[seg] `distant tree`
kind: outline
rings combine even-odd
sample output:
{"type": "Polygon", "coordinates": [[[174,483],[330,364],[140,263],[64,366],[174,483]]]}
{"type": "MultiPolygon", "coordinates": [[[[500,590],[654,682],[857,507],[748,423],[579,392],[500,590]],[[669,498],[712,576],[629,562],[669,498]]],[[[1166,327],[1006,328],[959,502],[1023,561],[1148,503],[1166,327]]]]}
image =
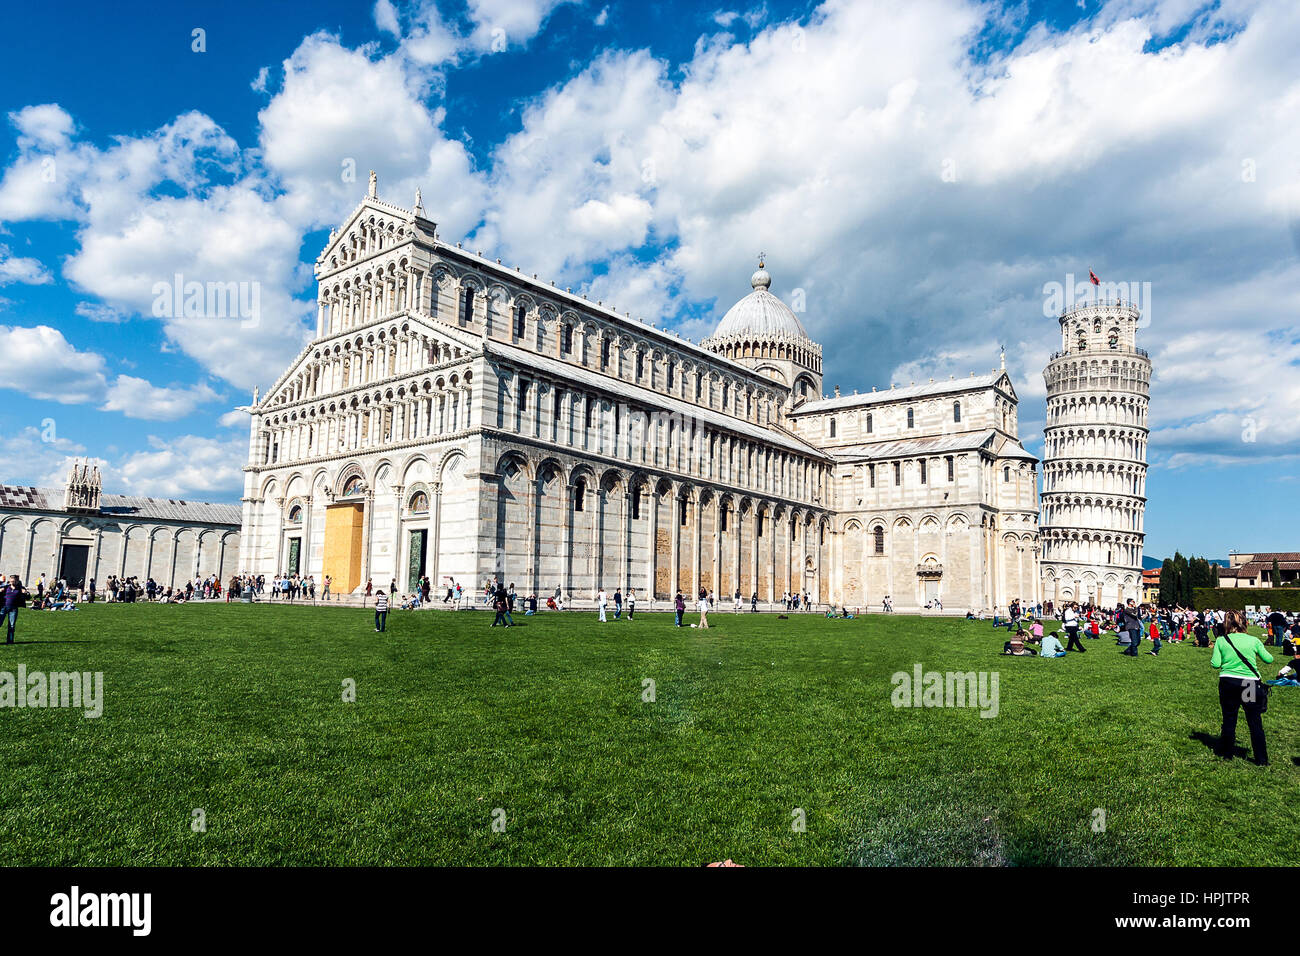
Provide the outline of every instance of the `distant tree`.
{"type": "Polygon", "coordinates": [[[1273,587],[1281,587],[1281,577],[1280,566],[1277,558],[1274,558],[1272,562],[1271,575],[1271,583],[1273,587]]]}
{"type": "Polygon", "coordinates": [[[1176,568],[1172,559],[1166,558],[1162,563],[1160,571],[1158,600],[1161,605],[1171,605],[1176,603],[1178,599],[1178,589],[1176,568]]]}

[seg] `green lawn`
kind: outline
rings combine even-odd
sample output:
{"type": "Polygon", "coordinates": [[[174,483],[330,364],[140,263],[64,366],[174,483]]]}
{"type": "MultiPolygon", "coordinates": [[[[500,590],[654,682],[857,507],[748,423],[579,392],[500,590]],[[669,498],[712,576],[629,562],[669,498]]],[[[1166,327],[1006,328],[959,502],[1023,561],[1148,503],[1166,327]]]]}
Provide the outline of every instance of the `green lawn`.
{"type": "Polygon", "coordinates": [[[1160,657],[1121,658],[1111,638],[1086,642],[1090,653],[1053,661],[999,656],[1005,633],[973,621],[874,616],[846,622],[806,616],[715,614],[711,630],[675,629],[669,615],[599,625],[588,613],[520,617],[516,629],[490,629],[487,613],[394,612],[383,636],[363,610],[217,604],[210,606],[89,606],[75,613],[21,614],[18,645],[0,648],[0,670],[103,671],[104,716],[66,710],[0,709],[0,864],[697,864],[729,857],[746,864],[1297,864],[1300,823],[1300,689],[1276,688],[1266,720],[1273,766],[1219,761],[1195,734],[1217,735],[1219,714],[1208,650],[1166,645],[1160,657]],[[927,670],[999,672],[1000,713],[986,720],[974,709],[894,709],[890,677],[920,662],[927,670]],[[196,807],[206,812],[206,833],[190,828],[196,807]],[[356,703],[342,701],[345,679],[356,681],[356,703]],[[642,701],[645,678],[655,681],[656,701],[642,701]],[[796,807],[807,817],[805,833],[791,827],[796,807]],[[505,832],[492,830],[494,809],[504,810],[505,832]],[[1095,810],[1105,813],[1105,832],[1094,832],[1095,810]]]}

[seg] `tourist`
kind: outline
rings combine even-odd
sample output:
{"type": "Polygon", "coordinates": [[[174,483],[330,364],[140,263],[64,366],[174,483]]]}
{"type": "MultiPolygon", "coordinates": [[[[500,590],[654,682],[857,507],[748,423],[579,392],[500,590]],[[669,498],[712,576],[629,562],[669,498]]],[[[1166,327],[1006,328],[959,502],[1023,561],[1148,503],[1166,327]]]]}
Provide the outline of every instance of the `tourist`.
{"type": "Polygon", "coordinates": [[[607,594],[602,586],[597,593],[597,604],[599,612],[599,621],[604,624],[607,620],[606,616],[607,594]]]}
{"type": "Polygon", "coordinates": [[[738,614],[742,612],[743,606],[740,589],[736,589],[734,593],[734,612],[738,614]]]}
{"type": "Polygon", "coordinates": [[[616,586],[613,599],[615,611],[614,612],[615,621],[621,619],[623,603],[623,598],[620,587],[616,586]]]}
{"type": "Polygon", "coordinates": [[[534,593],[529,596],[527,600],[527,605],[526,616],[534,616],[537,612],[537,601],[538,603],[537,595],[534,593]]]}
{"type": "Polygon", "coordinates": [[[1141,639],[1141,625],[1138,608],[1131,597],[1116,616],[1121,620],[1122,633],[1127,633],[1127,647],[1120,653],[1130,656],[1138,656],[1138,650],[1141,639]]]}
{"type": "Polygon", "coordinates": [[[28,594],[17,575],[11,575],[7,585],[0,596],[0,600],[7,631],[6,643],[11,645],[15,642],[16,623],[19,609],[27,603],[28,594]]]}
{"type": "Polygon", "coordinates": [[[1084,652],[1084,648],[1079,639],[1079,629],[1080,625],[1078,613],[1075,605],[1071,604],[1063,611],[1063,624],[1068,638],[1067,650],[1084,652]]]}
{"type": "Polygon", "coordinates": [[[381,589],[376,596],[375,611],[375,632],[384,632],[386,629],[386,620],[389,606],[388,595],[381,589]]]}
{"type": "Polygon", "coordinates": [[[509,607],[508,596],[505,589],[498,584],[492,598],[492,606],[496,613],[494,620],[491,626],[494,627],[500,624],[506,627],[514,626],[509,607]]]}
{"type": "Polygon", "coordinates": [[[1152,656],[1157,656],[1162,645],[1160,632],[1158,622],[1153,618],[1150,623],[1149,628],[1149,636],[1153,643],[1153,650],[1148,653],[1152,656]]]}
{"type": "Polygon", "coordinates": [[[322,592],[322,599],[326,601],[331,601],[331,592],[332,578],[328,574],[324,576],[322,592]]]}
{"type": "Polygon", "coordinates": [[[751,612],[757,613],[758,595],[756,591],[752,592],[751,599],[751,612]]]}
{"type": "Polygon", "coordinates": [[[1046,658],[1056,658],[1065,657],[1067,652],[1061,645],[1054,633],[1045,635],[1042,639],[1040,647],[1039,656],[1046,658]]]}
{"type": "Polygon", "coordinates": [[[685,609],[685,604],[683,596],[680,590],[678,590],[675,599],[675,624],[678,628],[683,626],[683,616],[685,609]]]}
{"type": "Polygon", "coordinates": [[[1264,643],[1267,644],[1280,645],[1288,627],[1286,616],[1283,612],[1275,609],[1268,614],[1265,620],[1266,626],[1265,631],[1268,636],[1264,643]]]}
{"type": "Polygon", "coordinates": [[[1274,660],[1258,638],[1246,633],[1247,627],[1244,612],[1233,610],[1225,614],[1224,635],[1215,642],[1210,664],[1220,670],[1219,685],[1219,700],[1222,713],[1222,725],[1217,753],[1224,759],[1233,759],[1239,707],[1245,711],[1255,762],[1261,766],[1269,764],[1262,717],[1267,705],[1267,686],[1260,681],[1260,674],[1254,662],[1257,658],[1270,663],[1274,660]]]}
{"type": "Polygon", "coordinates": [[[627,597],[628,617],[629,621],[633,621],[636,603],[635,588],[629,588],[628,599],[627,597]]]}
{"type": "Polygon", "coordinates": [[[700,619],[698,627],[706,630],[709,626],[707,617],[709,608],[707,593],[701,588],[699,595],[698,605],[700,612],[700,619]]]}

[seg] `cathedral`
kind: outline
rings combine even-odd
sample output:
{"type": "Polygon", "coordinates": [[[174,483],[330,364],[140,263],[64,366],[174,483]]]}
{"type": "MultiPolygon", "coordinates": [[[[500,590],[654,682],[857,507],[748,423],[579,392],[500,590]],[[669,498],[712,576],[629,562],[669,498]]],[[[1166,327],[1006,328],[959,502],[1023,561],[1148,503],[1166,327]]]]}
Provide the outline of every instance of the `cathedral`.
{"type": "Polygon", "coordinates": [[[689,601],[700,589],[773,607],[788,592],[805,592],[818,604],[865,606],[984,608],[1042,599],[1037,462],[1018,442],[1016,393],[1005,370],[854,395],[823,394],[822,349],[777,294],[762,262],[747,292],[699,344],[440,238],[418,197],[410,210],[378,198],[373,173],[369,192],[318,256],[316,336],[264,395],[254,392],[240,542],[240,567],[252,573],[330,576],[335,594],[396,583],[405,592],[426,574],[440,590],[456,581],[472,592],[493,576],[525,595],[561,593],[571,605],[589,605],[598,589],[635,591],[643,607],[668,607],[679,590],[689,601]]]}

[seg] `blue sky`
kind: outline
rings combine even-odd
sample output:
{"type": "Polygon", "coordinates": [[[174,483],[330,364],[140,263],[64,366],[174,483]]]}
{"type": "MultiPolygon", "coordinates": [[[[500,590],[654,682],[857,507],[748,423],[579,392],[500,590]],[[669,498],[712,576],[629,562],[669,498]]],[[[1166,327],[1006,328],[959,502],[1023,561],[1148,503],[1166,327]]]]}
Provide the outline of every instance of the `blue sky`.
{"type": "Polygon", "coordinates": [[[0,163],[0,388],[8,412],[0,481],[55,484],[73,455],[100,458],[111,490],[236,501],[247,426],[235,409],[303,346],[312,309],[311,261],[363,192],[366,169],[378,170],[381,196],[409,206],[417,185],[442,234],[699,339],[743,293],[758,250],[766,251],[776,294],[807,301],[803,322],[826,349],[827,384],[848,391],[990,369],[1006,345],[1028,448],[1041,452],[1042,366],[1060,339],[1043,290],[1094,269],[1106,280],[1138,283],[1150,322],[1140,335],[1155,360],[1147,553],[1300,549],[1295,493],[1300,447],[1300,133],[1300,11],[1282,0],[1005,4],[961,1],[722,4],[484,0],[459,3],[24,4],[8,12],[7,72],[0,163]],[[243,282],[259,291],[258,321],[154,316],[153,286],[181,273],[186,280],[243,282]]]}

